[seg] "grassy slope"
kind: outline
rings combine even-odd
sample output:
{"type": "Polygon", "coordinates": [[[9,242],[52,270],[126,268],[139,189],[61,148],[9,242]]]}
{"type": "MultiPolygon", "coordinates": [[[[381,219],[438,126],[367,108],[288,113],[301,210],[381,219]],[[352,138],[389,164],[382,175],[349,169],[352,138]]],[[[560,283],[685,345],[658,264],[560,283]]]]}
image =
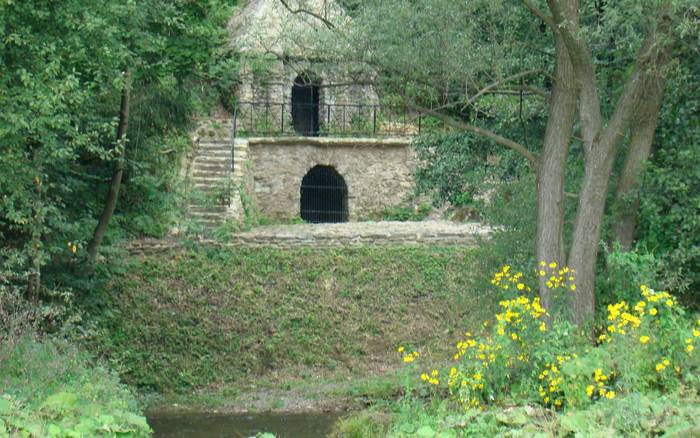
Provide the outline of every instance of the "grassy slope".
{"type": "Polygon", "coordinates": [[[108,311],[100,311],[98,348],[121,369],[123,378],[130,384],[165,393],[184,393],[198,388],[212,389],[267,375],[302,376],[319,372],[360,374],[382,369],[399,361],[394,350],[398,344],[422,346],[426,355],[449,346],[462,330],[491,313],[493,300],[468,290],[471,251],[464,248],[397,247],[393,248],[354,248],[311,250],[242,249],[238,250],[199,249],[146,258],[132,263],[126,275],[114,280],[108,290],[108,311]]]}

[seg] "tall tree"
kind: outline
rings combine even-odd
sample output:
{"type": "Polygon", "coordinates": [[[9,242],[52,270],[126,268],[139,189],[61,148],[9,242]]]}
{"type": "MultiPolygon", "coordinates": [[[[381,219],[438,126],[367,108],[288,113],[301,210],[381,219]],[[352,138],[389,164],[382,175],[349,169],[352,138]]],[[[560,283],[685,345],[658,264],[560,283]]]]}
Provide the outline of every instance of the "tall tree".
{"type": "MultiPolygon", "coordinates": [[[[579,324],[593,317],[595,298],[595,271],[613,166],[620,153],[620,147],[628,138],[634,143],[628,150],[639,151],[652,135],[658,114],[654,108],[662,98],[664,81],[674,60],[672,48],[683,34],[697,33],[698,16],[696,4],[685,0],[599,2],[571,0],[469,1],[432,0],[421,2],[390,0],[381,2],[360,2],[352,8],[353,23],[329,26],[328,38],[322,43],[343,60],[364,68],[383,93],[402,99],[409,107],[436,118],[452,128],[471,133],[520,154],[530,162],[537,175],[537,234],[535,241],[538,259],[568,265],[576,271],[577,292],[571,306],[573,320],[579,324]],[[565,171],[571,145],[583,150],[583,175],[577,189],[578,205],[572,233],[567,240],[564,235],[565,171]],[[513,120],[517,102],[512,95],[525,92],[531,119],[545,121],[544,135],[533,145],[505,134],[508,120],[513,120]],[[547,106],[541,103],[540,96],[547,98],[547,106]],[[571,241],[571,248],[565,248],[564,241],[571,241]]],[[[313,7],[301,0],[289,8],[301,12],[313,7]]],[[[545,304],[550,303],[547,289],[542,283],[540,293],[545,304]]],[[[633,156],[628,161],[630,167],[639,160],[633,156]]]]}

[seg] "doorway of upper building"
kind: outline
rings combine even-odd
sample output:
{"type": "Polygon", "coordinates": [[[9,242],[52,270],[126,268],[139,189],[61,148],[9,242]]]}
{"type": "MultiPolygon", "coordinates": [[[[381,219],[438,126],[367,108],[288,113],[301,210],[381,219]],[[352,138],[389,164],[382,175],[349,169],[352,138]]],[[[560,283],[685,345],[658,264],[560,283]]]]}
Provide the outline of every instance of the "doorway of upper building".
{"type": "Polygon", "coordinates": [[[300,212],[302,220],[313,223],[335,223],[348,221],[348,189],[343,177],[331,166],[316,165],[302,179],[301,189],[300,212]]]}
{"type": "Polygon", "coordinates": [[[319,136],[320,120],[319,116],[320,108],[320,92],[319,81],[311,75],[306,73],[302,73],[296,77],[293,83],[291,97],[292,115],[292,123],[296,132],[302,135],[309,136],[319,136]]]}

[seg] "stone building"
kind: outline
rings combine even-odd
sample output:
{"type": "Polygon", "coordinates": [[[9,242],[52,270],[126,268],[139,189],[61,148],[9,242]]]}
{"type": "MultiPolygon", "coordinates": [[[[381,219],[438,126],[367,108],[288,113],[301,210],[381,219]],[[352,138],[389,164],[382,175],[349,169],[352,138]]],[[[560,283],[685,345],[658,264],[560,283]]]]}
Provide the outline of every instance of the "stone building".
{"type": "Polygon", "coordinates": [[[228,195],[221,200],[227,205],[214,208],[195,203],[191,208],[192,216],[208,223],[215,223],[225,216],[242,217],[244,202],[250,202],[263,216],[279,219],[298,217],[310,222],[338,222],[364,220],[388,207],[402,204],[412,193],[412,170],[415,164],[408,134],[415,130],[404,113],[397,123],[396,113],[378,105],[379,98],[373,88],[358,81],[352,66],[329,63],[313,49],[325,36],[323,19],[338,25],[352,25],[343,10],[331,0],[289,0],[286,7],[280,0],[248,0],[229,21],[232,41],[241,59],[240,83],[236,91],[235,108],[229,119],[220,121],[220,129],[211,129],[217,123],[210,123],[198,133],[198,142],[190,172],[195,188],[211,192],[213,186],[232,183],[228,195]],[[300,6],[310,12],[295,12],[300,6]]]}

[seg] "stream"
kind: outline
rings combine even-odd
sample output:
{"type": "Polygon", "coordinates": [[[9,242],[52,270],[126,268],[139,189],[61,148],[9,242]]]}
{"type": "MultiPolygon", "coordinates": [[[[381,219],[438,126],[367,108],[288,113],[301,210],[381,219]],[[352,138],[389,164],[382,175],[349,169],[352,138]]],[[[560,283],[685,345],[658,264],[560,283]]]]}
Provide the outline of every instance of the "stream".
{"type": "Polygon", "coordinates": [[[153,430],[155,438],[247,438],[262,432],[268,432],[274,434],[276,438],[319,438],[327,435],[340,414],[336,413],[314,413],[292,414],[268,413],[244,414],[214,414],[192,413],[179,413],[148,416],[148,422],[153,430]]]}

